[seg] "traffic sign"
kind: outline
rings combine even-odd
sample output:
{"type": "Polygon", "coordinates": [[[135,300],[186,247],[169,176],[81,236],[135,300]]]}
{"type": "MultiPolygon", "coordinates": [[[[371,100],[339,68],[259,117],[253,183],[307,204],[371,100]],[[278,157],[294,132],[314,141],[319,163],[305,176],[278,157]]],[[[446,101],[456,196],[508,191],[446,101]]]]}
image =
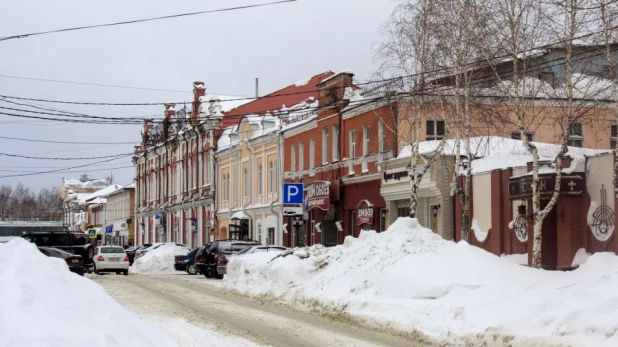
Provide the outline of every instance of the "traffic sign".
{"type": "Polygon", "coordinates": [[[301,207],[288,207],[286,205],[283,209],[283,215],[286,216],[302,216],[303,214],[303,208],[301,207]]]}
{"type": "Polygon", "coordinates": [[[95,228],[91,228],[87,230],[89,237],[89,238],[93,239],[97,237],[97,229],[95,228]]]}
{"type": "Polygon", "coordinates": [[[304,187],[302,183],[284,183],[283,190],[284,188],[283,201],[284,204],[303,204],[303,193],[304,187]]]}

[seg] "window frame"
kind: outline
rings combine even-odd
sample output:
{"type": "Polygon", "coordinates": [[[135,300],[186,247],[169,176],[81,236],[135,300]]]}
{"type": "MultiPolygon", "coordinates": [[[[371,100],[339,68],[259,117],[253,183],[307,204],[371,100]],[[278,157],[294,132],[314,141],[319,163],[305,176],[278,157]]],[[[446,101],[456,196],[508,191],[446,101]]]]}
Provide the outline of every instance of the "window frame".
{"type": "Polygon", "coordinates": [[[365,125],[363,128],[363,155],[364,157],[369,155],[370,153],[370,138],[369,134],[370,130],[369,125],[365,125]]]}
{"type": "Polygon", "coordinates": [[[443,139],[446,133],[446,125],[445,120],[441,119],[427,119],[426,122],[426,140],[428,141],[439,140],[443,139]],[[438,134],[438,123],[442,123],[443,125],[442,129],[443,129],[442,134],[438,134]],[[430,130],[431,128],[431,132],[430,134],[430,130]],[[431,126],[428,125],[431,124],[431,126]]]}
{"type": "Polygon", "coordinates": [[[303,171],[304,169],[304,142],[300,142],[298,145],[298,171],[303,171]]]}
{"type": "Polygon", "coordinates": [[[571,147],[576,147],[583,148],[584,146],[584,127],[583,123],[577,122],[573,122],[569,130],[569,134],[567,140],[567,145],[571,147]],[[579,127],[579,131],[575,131],[578,129],[579,127]]]}
{"type": "Polygon", "coordinates": [[[385,152],[384,126],[384,121],[379,121],[378,126],[378,152],[381,153],[385,152]]]}
{"type": "Polygon", "coordinates": [[[349,158],[352,159],[356,158],[356,131],[357,130],[353,129],[349,131],[349,158]]]}
{"type": "Polygon", "coordinates": [[[328,150],[329,136],[329,132],[328,128],[323,128],[322,131],[322,164],[325,165],[329,163],[328,158],[328,150]]]}
{"type": "Polygon", "coordinates": [[[332,147],[332,160],[333,162],[338,161],[340,160],[339,155],[339,140],[340,132],[338,124],[333,126],[332,147]]]}
{"type": "Polygon", "coordinates": [[[315,167],[315,138],[311,138],[310,141],[309,165],[309,169],[314,169],[315,167]]]}

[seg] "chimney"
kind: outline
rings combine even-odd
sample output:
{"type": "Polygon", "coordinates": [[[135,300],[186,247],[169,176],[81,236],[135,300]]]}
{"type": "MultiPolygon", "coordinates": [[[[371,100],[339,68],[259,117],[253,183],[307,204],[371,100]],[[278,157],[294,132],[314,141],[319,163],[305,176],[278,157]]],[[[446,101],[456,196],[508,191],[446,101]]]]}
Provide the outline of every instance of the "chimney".
{"type": "Polygon", "coordinates": [[[170,117],[171,118],[175,113],[175,104],[165,104],[164,107],[164,115],[165,117],[163,121],[163,142],[166,142],[169,138],[169,128],[171,121],[170,117]]]}
{"type": "Polygon", "coordinates": [[[318,99],[320,107],[329,106],[333,106],[337,103],[342,100],[345,94],[345,89],[348,87],[352,87],[354,74],[351,71],[345,70],[325,79],[317,85],[319,90],[318,99]]]}
{"type": "Polygon", "coordinates": [[[151,119],[144,119],[144,127],[142,137],[142,149],[145,153],[149,139],[149,132],[153,127],[153,120],[151,119]]]}
{"type": "Polygon", "coordinates": [[[205,83],[200,81],[194,81],[193,86],[194,98],[191,109],[191,124],[194,125],[198,123],[198,115],[201,104],[201,97],[204,97],[206,93],[205,83]]]}

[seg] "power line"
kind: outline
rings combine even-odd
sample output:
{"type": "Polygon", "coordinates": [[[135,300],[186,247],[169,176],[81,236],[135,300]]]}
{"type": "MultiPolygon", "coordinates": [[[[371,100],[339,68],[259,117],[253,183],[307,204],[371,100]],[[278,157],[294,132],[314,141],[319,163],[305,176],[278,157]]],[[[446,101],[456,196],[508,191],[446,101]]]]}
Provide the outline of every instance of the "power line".
{"type": "Polygon", "coordinates": [[[58,33],[72,31],[104,27],[115,26],[139,23],[159,20],[176,18],[188,16],[192,16],[202,14],[206,14],[253,8],[268,6],[297,1],[298,0],[279,0],[281,1],[241,6],[212,10],[201,11],[177,14],[164,16],[133,20],[86,26],[77,27],[53,30],[8,36],[4,37],[0,37],[0,41],[15,39],[19,39],[28,37],[54,33],[58,33]]]}
{"type": "Polygon", "coordinates": [[[62,144],[76,144],[85,145],[89,144],[98,145],[104,145],[137,144],[137,141],[127,142],[89,142],[91,141],[85,142],[79,142],[61,141],[41,140],[29,139],[10,137],[0,136],[0,139],[20,141],[31,142],[49,143],[62,144]]]}
{"type": "MultiPolygon", "coordinates": [[[[106,171],[122,169],[130,168],[134,168],[134,166],[118,166],[120,167],[116,167],[97,169],[92,169],[76,171],[58,171],[58,173],[83,173],[84,171],[91,172],[95,172],[106,171]]],[[[0,169],[0,172],[24,173],[34,173],[39,171],[25,170],[14,170],[0,169]]]]}
{"type": "Polygon", "coordinates": [[[9,175],[0,176],[0,178],[20,177],[24,176],[28,176],[58,172],[73,169],[85,167],[90,166],[96,164],[107,162],[119,159],[123,157],[127,157],[132,155],[133,154],[129,155],[126,155],[104,160],[98,162],[87,164],[64,168],[63,169],[51,170],[37,172],[21,174],[9,175]]]}
{"type": "Polygon", "coordinates": [[[133,155],[132,154],[120,154],[105,156],[92,157],[76,158],[72,158],[44,157],[37,157],[21,155],[4,153],[0,153],[0,156],[5,156],[12,157],[29,159],[46,160],[87,160],[107,158],[117,158],[129,155],[133,155]]]}
{"type": "MultiPolygon", "coordinates": [[[[20,79],[24,80],[41,81],[55,83],[69,84],[91,86],[111,88],[116,88],[136,90],[142,90],[164,92],[173,92],[178,93],[193,94],[193,92],[184,90],[177,90],[154,88],[150,88],[118,85],[93,83],[70,81],[61,80],[38,78],[20,76],[2,75],[0,74],[1,79],[2,78],[20,79]]],[[[223,95],[230,95],[225,93],[215,93],[211,92],[210,94],[223,95]]],[[[236,95],[239,96],[244,96],[242,95],[236,95]]]]}

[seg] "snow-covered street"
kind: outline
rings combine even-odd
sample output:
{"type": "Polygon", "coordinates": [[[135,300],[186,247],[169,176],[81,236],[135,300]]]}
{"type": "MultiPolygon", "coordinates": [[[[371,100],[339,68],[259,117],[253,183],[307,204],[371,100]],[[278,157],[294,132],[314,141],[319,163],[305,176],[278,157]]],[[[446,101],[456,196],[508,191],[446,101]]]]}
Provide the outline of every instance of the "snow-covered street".
{"type": "Polygon", "coordinates": [[[421,346],[434,345],[435,341],[416,334],[405,336],[389,330],[377,331],[360,327],[348,322],[344,314],[337,319],[297,311],[267,302],[266,298],[262,301],[253,301],[220,289],[219,282],[214,280],[206,280],[203,276],[173,275],[143,275],[117,276],[112,274],[99,276],[95,275],[86,275],[103,286],[106,291],[124,307],[175,340],[179,346],[255,346],[259,345],[276,346],[421,346]]]}

